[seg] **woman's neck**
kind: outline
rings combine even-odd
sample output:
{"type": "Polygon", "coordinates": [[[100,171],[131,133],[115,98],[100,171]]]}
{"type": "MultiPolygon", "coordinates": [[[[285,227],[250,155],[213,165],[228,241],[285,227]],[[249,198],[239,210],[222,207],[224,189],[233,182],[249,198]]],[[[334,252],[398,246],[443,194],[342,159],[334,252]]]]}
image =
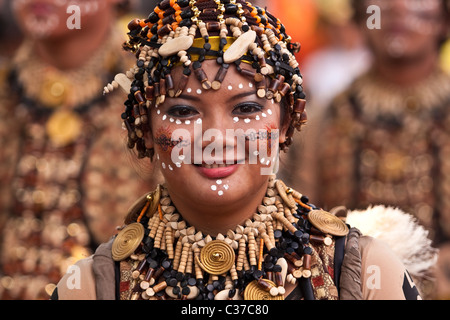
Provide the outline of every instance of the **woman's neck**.
{"type": "Polygon", "coordinates": [[[226,205],[220,204],[207,206],[193,199],[185,198],[176,194],[170,194],[171,199],[177,210],[190,225],[195,227],[197,231],[201,231],[204,235],[217,236],[219,233],[226,234],[229,229],[234,230],[238,225],[243,224],[245,220],[252,218],[253,214],[257,212],[257,208],[262,202],[267,190],[267,182],[259,188],[246,195],[242,195],[238,200],[233,201],[226,205]]]}
{"type": "Polygon", "coordinates": [[[439,57],[437,51],[414,59],[402,58],[397,59],[393,58],[375,58],[373,70],[380,78],[389,83],[402,87],[406,87],[413,86],[420,83],[424,79],[431,75],[436,69],[439,63],[439,57]]]}
{"type": "Polygon", "coordinates": [[[81,67],[107,40],[111,27],[113,19],[113,12],[105,13],[93,27],[82,25],[81,29],[67,31],[70,33],[63,36],[36,41],[34,45],[35,52],[40,59],[46,63],[60,70],[68,70],[81,67]]]}

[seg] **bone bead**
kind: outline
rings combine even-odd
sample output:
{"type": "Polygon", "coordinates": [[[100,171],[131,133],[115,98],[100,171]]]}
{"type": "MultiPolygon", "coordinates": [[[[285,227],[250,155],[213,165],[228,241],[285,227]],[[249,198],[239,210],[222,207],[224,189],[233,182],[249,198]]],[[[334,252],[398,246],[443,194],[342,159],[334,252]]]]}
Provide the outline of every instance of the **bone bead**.
{"type": "Polygon", "coordinates": [[[235,61],[240,58],[247,53],[248,49],[248,48],[255,40],[257,35],[255,31],[251,30],[247,32],[246,32],[238,37],[237,39],[224,54],[224,62],[228,64],[229,64],[235,61]]]}
{"type": "Polygon", "coordinates": [[[132,82],[125,74],[121,73],[115,76],[114,80],[122,89],[126,94],[130,94],[131,86],[132,82]]]}

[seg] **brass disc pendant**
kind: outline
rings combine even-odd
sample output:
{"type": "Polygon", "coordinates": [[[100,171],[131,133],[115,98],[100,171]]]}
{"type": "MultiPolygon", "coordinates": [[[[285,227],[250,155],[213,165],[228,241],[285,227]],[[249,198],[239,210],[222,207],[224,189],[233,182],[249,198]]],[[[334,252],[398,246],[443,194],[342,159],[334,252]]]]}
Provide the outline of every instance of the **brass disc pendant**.
{"type": "Polygon", "coordinates": [[[61,110],[55,112],[49,119],[46,124],[46,131],[49,137],[53,144],[57,147],[62,147],[67,145],[73,142],[78,138],[82,131],[82,122],[80,118],[76,113],[66,110],[61,110]]]}
{"type": "MultiPolygon", "coordinates": [[[[255,280],[250,283],[249,283],[245,289],[244,294],[244,300],[284,300],[284,296],[280,294],[279,295],[273,296],[267,291],[263,289],[258,285],[258,282],[259,281],[255,280]]],[[[269,280],[265,279],[263,280],[276,288],[276,284],[269,280]]]]}
{"type": "Polygon", "coordinates": [[[330,213],[323,210],[313,210],[308,213],[308,219],[312,225],[322,232],[326,234],[337,236],[344,236],[348,234],[349,230],[346,224],[342,220],[335,216],[330,213]]]}
{"type": "Polygon", "coordinates": [[[215,275],[220,275],[224,274],[229,271],[232,267],[235,261],[235,253],[233,249],[230,245],[225,242],[221,240],[214,240],[205,245],[205,246],[200,253],[200,265],[202,269],[210,274],[215,275]]]}
{"type": "Polygon", "coordinates": [[[162,186],[158,185],[155,191],[150,192],[146,194],[140,198],[131,206],[125,219],[125,224],[130,224],[136,221],[142,210],[144,208],[147,201],[151,201],[146,213],[147,217],[151,217],[157,210],[160,199],[161,193],[161,187],[162,186]]]}
{"type": "Polygon", "coordinates": [[[144,236],[144,226],[140,223],[133,223],[128,225],[123,229],[119,232],[113,243],[112,248],[112,257],[114,261],[121,261],[129,257],[138,247],[142,241],[144,236]]]}

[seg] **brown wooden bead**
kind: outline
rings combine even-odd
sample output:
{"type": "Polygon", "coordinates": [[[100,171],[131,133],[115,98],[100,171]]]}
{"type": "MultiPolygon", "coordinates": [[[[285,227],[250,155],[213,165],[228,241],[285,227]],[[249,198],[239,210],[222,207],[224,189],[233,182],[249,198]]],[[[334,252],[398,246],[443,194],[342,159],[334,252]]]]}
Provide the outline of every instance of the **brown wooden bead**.
{"type": "Polygon", "coordinates": [[[306,100],[302,99],[297,99],[295,103],[294,104],[294,112],[299,113],[301,113],[300,114],[304,112],[306,104],[306,100]]]}
{"type": "Polygon", "coordinates": [[[170,97],[174,97],[175,93],[174,88],[174,84],[172,76],[170,74],[166,74],[168,75],[165,75],[166,85],[167,93],[168,93],[170,97]]]}
{"type": "Polygon", "coordinates": [[[184,90],[185,89],[189,79],[189,76],[183,74],[178,84],[178,88],[176,93],[175,96],[176,97],[178,97],[184,90]]]}

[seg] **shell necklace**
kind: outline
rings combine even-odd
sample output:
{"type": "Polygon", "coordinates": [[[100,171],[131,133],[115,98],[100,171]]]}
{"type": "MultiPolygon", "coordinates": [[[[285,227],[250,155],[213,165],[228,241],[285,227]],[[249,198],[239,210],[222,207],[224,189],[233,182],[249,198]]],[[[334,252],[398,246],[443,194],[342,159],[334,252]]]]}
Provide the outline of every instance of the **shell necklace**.
{"type": "Polygon", "coordinates": [[[347,226],[343,221],[331,214],[308,204],[308,199],[271,175],[265,197],[253,217],[225,234],[219,234],[214,238],[199,231],[185,222],[172,204],[167,189],[159,185],[157,190],[141,198],[130,212],[126,221],[126,225],[119,233],[113,242],[112,255],[114,260],[130,264],[131,281],[127,298],[135,300],[140,299],[163,299],[254,300],[284,300],[286,282],[294,284],[301,277],[309,278],[311,274],[311,265],[312,243],[316,242],[327,246],[333,243],[332,236],[345,236],[348,232],[347,226]]]}

